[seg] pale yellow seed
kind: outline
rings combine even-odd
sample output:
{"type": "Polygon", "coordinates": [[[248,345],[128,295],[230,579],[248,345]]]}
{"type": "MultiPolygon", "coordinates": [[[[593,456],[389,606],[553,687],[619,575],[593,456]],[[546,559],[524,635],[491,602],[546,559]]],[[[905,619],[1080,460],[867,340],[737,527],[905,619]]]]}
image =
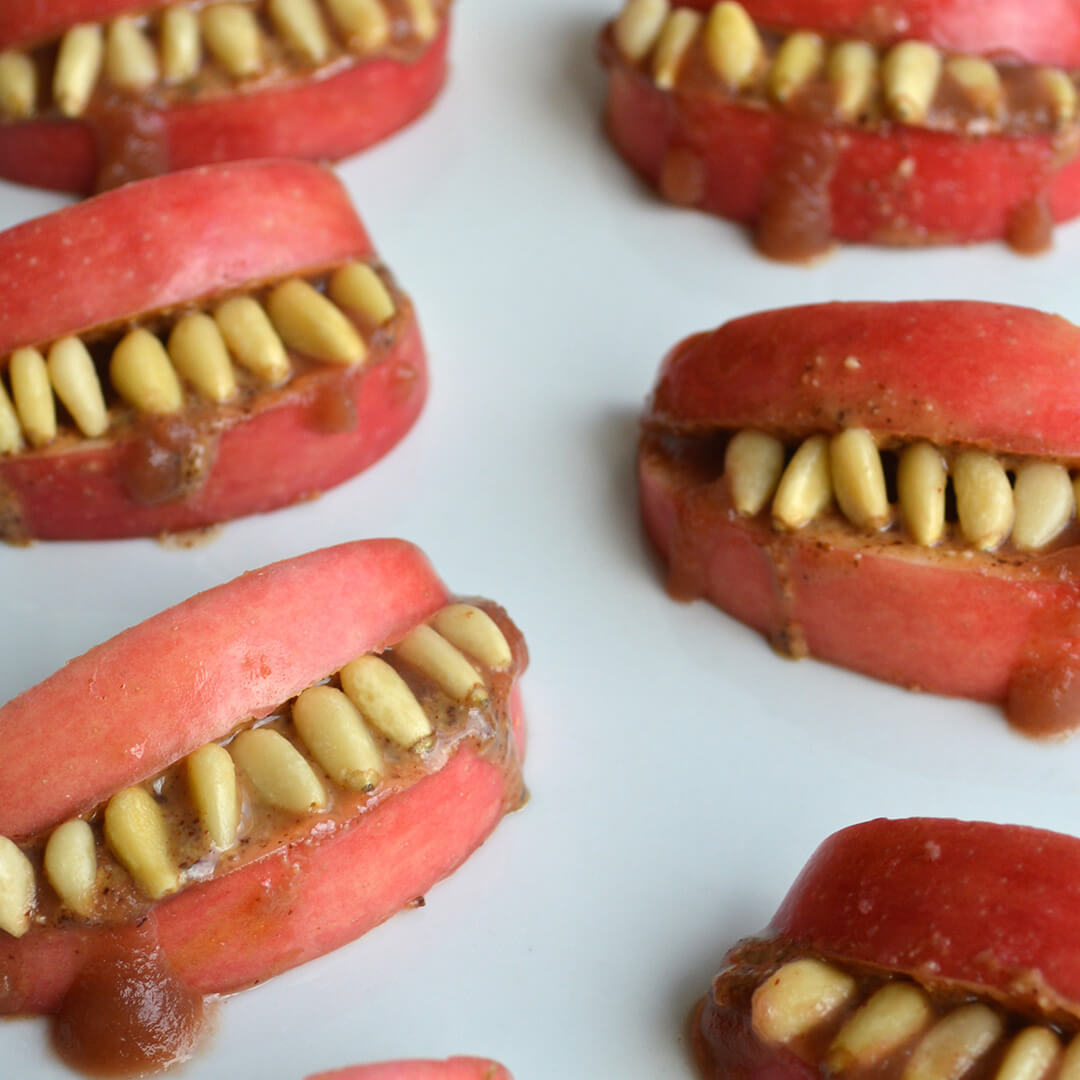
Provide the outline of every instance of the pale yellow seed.
{"type": "Polygon", "coordinates": [[[140,92],[158,82],[160,75],[157,54],[152,43],[133,18],[122,16],[115,19],[108,28],[105,55],[105,73],[110,82],[119,89],[140,92]]]}
{"type": "Polygon", "coordinates": [[[364,322],[374,326],[380,326],[394,316],[396,309],[392,296],[380,277],[372,267],[364,263],[351,263],[342,267],[331,276],[328,286],[329,296],[339,307],[356,315],[364,322]]]}
{"type": "Polygon", "coordinates": [[[1054,68],[1046,68],[1039,71],[1039,80],[1057,126],[1062,127],[1067,126],[1073,122],[1077,116],[1078,96],[1076,84],[1067,72],[1054,68]]]}
{"type": "Polygon", "coordinates": [[[49,350],[48,368],[51,384],[57,396],[63,403],[82,433],[89,438],[97,438],[105,433],[109,425],[109,418],[101,382],[92,358],[84,343],[78,337],[67,337],[55,342],[49,350]]]}
{"type": "Polygon", "coordinates": [[[756,516],[768,503],[776,489],[784,469],[784,446],[779,439],[759,431],[745,430],[736,434],[728,444],[725,454],[725,471],[733,505],[739,514],[749,517],[756,516]]]}
{"type": "Polygon", "coordinates": [[[405,0],[406,5],[415,35],[422,41],[428,41],[434,38],[439,28],[439,21],[431,0],[405,0]]]}
{"type": "Polygon", "coordinates": [[[236,844],[240,821],[240,804],[235,766],[231,756],[221,745],[211,743],[204,746],[189,754],[185,761],[188,789],[201,823],[216,850],[228,850],[236,844]]]}
{"type": "Polygon", "coordinates": [[[942,56],[935,47],[925,42],[911,40],[895,45],[886,55],[882,67],[882,78],[886,103],[893,116],[904,124],[920,124],[925,120],[938,88],[942,69],[942,56]]]}
{"type": "Polygon", "coordinates": [[[32,60],[25,54],[12,51],[0,53],[0,110],[5,118],[13,120],[24,119],[34,114],[37,98],[37,70],[32,60]]]}
{"type": "Polygon", "coordinates": [[[850,1002],[856,993],[855,979],[843,972],[818,960],[806,958],[788,963],[772,975],[754,991],[751,1009],[752,1026],[756,1035],[767,1044],[783,1044],[812,1030],[850,1002]]]}
{"type": "Polygon", "coordinates": [[[1017,469],[1014,490],[1015,518],[1012,534],[1013,544],[1022,550],[1036,550],[1048,544],[1064,530],[1073,517],[1076,509],[1072,485],[1068,472],[1064,467],[1049,463],[1028,463],[1017,469]]]}
{"type": "Polygon", "coordinates": [[[140,412],[152,414],[171,414],[180,411],[183,406],[183,393],[180,382],[163,345],[156,336],[142,327],[128,333],[115,348],[110,361],[110,380],[113,387],[123,399],[140,412]]]}
{"type": "Polygon", "coordinates": [[[43,864],[46,877],[65,906],[82,917],[90,916],[94,907],[96,896],[97,862],[96,844],[91,826],[83,819],[72,819],[59,826],[51,833],[44,851],[43,864]]]}
{"type": "Polygon", "coordinates": [[[1074,1036],[1062,1056],[1056,1080],[1080,1080],[1080,1037],[1074,1036]]]}
{"type": "Polygon", "coordinates": [[[1005,469],[997,459],[980,451],[967,451],[958,455],[952,466],[952,476],[961,531],[966,541],[981,550],[991,550],[999,546],[1008,536],[1013,524],[1014,514],[1013,495],[1005,469]]]}
{"type": "Polygon", "coordinates": [[[858,41],[841,42],[833,48],[829,55],[827,72],[837,112],[845,120],[854,121],[867,111],[872,101],[877,84],[878,70],[878,59],[876,51],[870,44],[858,41]]]}
{"type": "Polygon", "coordinates": [[[25,934],[30,926],[30,915],[35,905],[36,891],[33,867],[26,855],[8,838],[0,836],[0,930],[18,938],[25,934]]]}
{"type": "Polygon", "coordinates": [[[753,22],[742,5],[732,0],[723,0],[712,8],[707,20],[704,33],[704,47],[706,56],[715,74],[732,89],[740,90],[754,82],[764,61],[764,47],[760,36],[753,22]]]}
{"type": "Polygon", "coordinates": [[[292,279],[275,287],[267,300],[267,310],[274,327],[288,347],[313,359],[329,363],[351,365],[364,361],[367,351],[364,342],[352,321],[326,297],[304,280],[292,279]]]}
{"type": "Polygon", "coordinates": [[[774,98],[781,103],[787,102],[823,69],[825,58],[825,43],[823,38],[815,33],[803,31],[789,35],[779,49],[769,75],[769,88],[774,98]]]}
{"type": "Polygon", "coordinates": [[[439,634],[458,649],[493,670],[499,671],[506,670],[512,662],[512,653],[506,638],[495,621],[485,611],[472,605],[461,603],[446,606],[433,617],[432,625],[439,634]]]}
{"type": "Polygon", "coordinates": [[[889,523],[891,515],[881,458],[874,439],[865,428],[851,428],[833,437],[830,444],[831,477],[836,499],[843,514],[857,527],[874,530],[880,529],[889,523]]]}
{"type": "Polygon", "coordinates": [[[412,691],[397,672],[388,663],[373,655],[365,655],[350,662],[340,672],[342,688],[367,721],[374,725],[381,733],[402,747],[411,748],[432,739],[433,730],[430,722],[412,691]]]}
{"type": "Polygon", "coordinates": [[[777,527],[789,530],[799,530],[826,509],[832,498],[828,444],[826,436],[818,435],[806,439],[798,449],[782,475],[772,506],[772,516],[777,527]]]}
{"type": "Polygon", "coordinates": [[[22,432],[14,406],[5,387],[0,382],[0,454],[17,452],[24,446],[22,432]]]}
{"type": "Polygon", "coordinates": [[[223,335],[214,319],[203,313],[193,313],[183,317],[174,325],[168,340],[168,353],[179,374],[191,384],[200,396],[207,400],[220,403],[230,400],[236,394],[237,386],[234,372],[223,335]]]}
{"type": "Polygon", "coordinates": [[[1041,1080],[1057,1062],[1062,1050],[1061,1044],[1056,1035],[1047,1027],[1028,1027],[1013,1039],[998,1068],[995,1080],[1041,1080]]]}
{"type": "Polygon", "coordinates": [[[923,546],[933,546],[941,540],[945,526],[947,473],[944,461],[939,450],[927,442],[921,442],[904,448],[900,455],[897,476],[898,497],[905,526],[915,542],[923,546]]]}
{"type": "Polygon", "coordinates": [[[201,14],[201,27],[206,44],[211,53],[232,78],[241,79],[257,75],[264,65],[263,44],[254,9],[246,4],[225,3],[206,7],[201,14]]]}
{"type": "Polygon", "coordinates": [[[69,29],[62,38],[53,75],[53,95],[58,109],[64,116],[77,117],[84,112],[100,76],[104,57],[104,36],[100,24],[80,24],[69,29]]]}
{"type": "Polygon", "coordinates": [[[287,380],[291,372],[291,367],[285,347],[263,308],[252,297],[237,297],[226,301],[215,311],[214,318],[234,359],[240,365],[271,385],[278,385],[287,380]]]}
{"type": "Polygon", "coordinates": [[[299,695],[293,706],[292,717],[298,733],[308,749],[333,781],[342,786],[357,790],[367,790],[377,786],[383,773],[382,759],[374,740],[357,708],[343,691],[325,685],[310,688],[299,695]]]}
{"type": "Polygon", "coordinates": [[[140,787],[131,787],[118,792],[108,801],[104,816],[104,831],[106,843],[142,891],[155,900],[179,888],[180,876],[169,849],[168,831],[162,809],[148,792],[140,787]]]}
{"type": "Polygon", "coordinates": [[[437,684],[451,697],[459,701],[485,701],[489,695],[482,679],[462,653],[430,626],[420,625],[394,646],[394,653],[406,663],[420,671],[437,684]]]}
{"type": "Polygon", "coordinates": [[[958,1008],[938,1022],[919,1043],[912,1053],[902,1074],[902,1080],[958,1080],[984,1054],[993,1047],[1003,1033],[1003,1022],[993,1010],[982,1004],[970,1004],[958,1008]]]}
{"type": "Polygon", "coordinates": [[[202,60],[202,43],[198,15],[186,6],[175,6],[167,9],[162,16],[159,31],[162,70],[165,81],[169,83],[180,83],[192,78],[199,70],[202,60]]]}
{"type": "Polygon", "coordinates": [[[989,61],[980,57],[964,57],[951,57],[945,64],[945,72],[961,89],[968,100],[975,108],[992,117],[998,117],[1004,108],[1004,94],[1000,76],[996,67],[989,61]]]}
{"type": "Polygon", "coordinates": [[[265,727],[244,731],[229,745],[233,758],[252,784],[261,799],[272,806],[297,815],[323,810],[327,805],[326,792],[310,764],[289,740],[275,730],[265,727]]]}
{"type": "Polygon", "coordinates": [[[389,15],[380,0],[326,0],[332,18],[350,50],[360,55],[368,55],[383,49],[390,39],[391,27],[389,15]]]}
{"type": "Polygon", "coordinates": [[[703,15],[690,9],[681,7],[674,9],[665,22],[653,53],[653,81],[658,88],[666,90],[673,88],[688,50],[704,22],[703,15]]]}
{"type": "Polygon", "coordinates": [[[624,58],[634,64],[644,59],[655,45],[670,11],[669,0],[629,0],[614,22],[613,29],[614,42],[624,58]]]}
{"type": "Polygon", "coordinates": [[[51,387],[46,363],[40,352],[32,348],[22,348],[15,351],[10,358],[9,374],[14,405],[24,433],[31,445],[38,447],[46,444],[55,438],[57,430],[55,401],[51,387]]]}
{"type": "Polygon", "coordinates": [[[277,32],[295,54],[309,64],[316,65],[324,62],[329,54],[331,42],[318,5],[312,0],[269,0],[267,10],[277,32]]]}
{"type": "Polygon", "coordinates": [[[826,1056],[826,1065],[830,1073],[837,1074],[852,1069],[869,1069],[883,1061],[915,1037],[932,1022],[934,1013],[927,997],[918,987],[908,983],[889,983],[873,994],[842,1027],[831,1043],[826,1056]]]}

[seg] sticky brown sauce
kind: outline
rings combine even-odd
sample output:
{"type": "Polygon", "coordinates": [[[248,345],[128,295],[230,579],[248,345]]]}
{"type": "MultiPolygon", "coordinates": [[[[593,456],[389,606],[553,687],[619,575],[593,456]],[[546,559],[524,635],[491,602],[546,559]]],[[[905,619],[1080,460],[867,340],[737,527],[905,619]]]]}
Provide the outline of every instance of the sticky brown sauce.
{"type": "Polygon", "coordinates": [[[128,97],[97,97],[84,117],[94,135],[98,169],[95,190],[102,192],[130,182],[155,176],[172,171],[164,115],[160,110],[128,97]]]}

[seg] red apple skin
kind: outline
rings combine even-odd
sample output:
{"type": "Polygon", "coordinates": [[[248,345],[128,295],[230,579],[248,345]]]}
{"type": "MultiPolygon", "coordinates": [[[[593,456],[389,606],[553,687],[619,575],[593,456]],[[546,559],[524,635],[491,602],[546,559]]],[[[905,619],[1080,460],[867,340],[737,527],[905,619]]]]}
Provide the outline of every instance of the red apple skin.
{"type": "Polygon", "coordinates": [[[513,1080],[507,1069],[492,1060],[468,1057],[456,1057],[443,1061],[421,1060],[390,1062],[352,1067],[320,1073],[307,1078],[307,1080],[513,1080]]]}
{"type": "MultiPolygon", "coordinates": [[[[314,273],[373,254],[372,244],[342,185],[328,170],[302,162],[274,161],[207,167],[131,185],[0,233],[0,355],[189,304],[212,304],[215,297],[269,280],[314,273]],[[78,260],[93,257],[92,274],[78,260]]],[[[186,494],[151,502],[132,494],[130,464],[155,436],[152,423],[144,420],[108,439],[71,441],[0,457],[0,492],[22,538],[99,539],[181,531],[284,505],[319,493],[347,479],[388,452],[417,420],[427,394],[426,356],[414,313],[403,307],[396,340],[366,366],[349,369],[320,368],[276,391],[260,394],[253,406],[213,409],[206,440],[212,463],[204,481],[186,494]],[[344,411],[341,421],[327,424],[323,411],[344,411]]]]}
{"type": "MultiPolygon", "coordinates": [[[[217,162],[276,157],[336,160],[369,147],[417,118],[429,107],[447,79],[449,12],[438,35],[414,61],[383,58],[357,62],[334,74],[298,79],[279,86],[181,102],[162,109],[143,108],[140,112],[141,129],[149,141],[149,163],[132,163],[130,176],[122,170],[110,179],[101,149],[114,140],[110,125],[128,122],[114,109],[110,120],[42,118],[0,125],[0,176],[20,183],[85,194],[98,187],[103,176],[109,185],[162,171],[175,171],[217,162]]],[[[79,0],[60,4],[30,4],[27,10],[0,14],[0,48],[23,49],[58,35],[75,23],[103,20],[126,11],[148,11],[148,5],[124,0],[79,0]]],[[[168,0],[158,0],[149,10],[168,6],[168,0]]]]}
{"type": "MultiPolygon", "coordinates": [[[[247,716],[259,717],[360,654],[388,646],[448,602],[450,596],[420,551],[402,540],[356,541],[277,563],[196,596],[100,644],[0,709],[0,790],[19,793],[0,800],[0,834],[19,840],[105,800],[112,792],[147,778],[199,746],[228,733],[247,716]]],[[[480,845],[519,796],[518,777],[464,742],[444,767],[387,796],[338,827],[288,844],[215,880],[199,884],[154,905],[139,930],[154,940],[171,972],[192,991],[215,994],[241,989],[342,945],[385,920],[453,871],[480,845]]],[[[124,940],[125,928],[70,925],[41,929],[0,942],[0,1013],[52,1013],[58,1009],[86,960],[124,940]]],[[[516,684],[508,707],[519,756],[524,749],[524,716],[516,684]]]]}
{"type": "Polygon", "coordinates": [[[647,533],[672,568],[675,590],[700,594],[786,649],[830,661],[900,685],[1004,704],[1009,722],[1029,735],[1063,735],[1080,724],[1080,582],[1070,549],[1022,560],[970,557],[858,535],[841,527],[814,526],[789,536],[776,533],[765,519],[746,520],[734,512],[724,483],[704,484],[675,465],[659,445],[660,435],[754,428],[794,438],[860,425],[898,441],[928,440],[942,446],[964,445],[1067,461],[1080,457],[1080,399],[1071,374],[1080,364],[1080,331],[1060,318],[998,304],[933,303],[819,305],[751,316],[678,345],[666,359],[646,417],[638,468],[642,513],[647,533]]]}
{"type": "MultiPolygon", "coordinates": [[[[1075,154],[1063,161],[1051,135],[965,137],[895,124],[878,131],[830,126],[774,108],[748,108],[723,97],[690,90],[671,96],[619,57],[613,47],[603,50],[610,68],[606,118],[608,131],[619,153],[654,187],[659,187],[668,151],[677,150],[698,163],[701,181],[693,206],[738,222],[755,225],[763,218],[776,174],[805,156],[806,147],[835,146],[833,173],[824,185],[822,225],[830,237],[849,242],[893,244],[965,243],[1012,236],[1017,215],[1035,207],[1058,223],[1080,213],[1080,159],[1075,154]]],[[[821,253],[819,244],[786,257],[803,258],[821,253]]],[[[1043,241],[1017,237],[1016,245],[1036,247],[1043,241]]]]}

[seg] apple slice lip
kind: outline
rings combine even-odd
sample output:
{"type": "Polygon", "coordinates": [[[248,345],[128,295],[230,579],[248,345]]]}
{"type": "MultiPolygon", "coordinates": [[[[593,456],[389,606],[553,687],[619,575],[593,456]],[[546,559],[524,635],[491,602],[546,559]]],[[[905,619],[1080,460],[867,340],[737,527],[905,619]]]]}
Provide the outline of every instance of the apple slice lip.
{"type": "Polygon", "coordinates": [[[508,1069],[491,1060],[469,1057],[454,1057],[444,1061],[424,1060],[392,1061],[333,1070],[308,1077],[307,1080],[512,1080],[508,1069]]]}

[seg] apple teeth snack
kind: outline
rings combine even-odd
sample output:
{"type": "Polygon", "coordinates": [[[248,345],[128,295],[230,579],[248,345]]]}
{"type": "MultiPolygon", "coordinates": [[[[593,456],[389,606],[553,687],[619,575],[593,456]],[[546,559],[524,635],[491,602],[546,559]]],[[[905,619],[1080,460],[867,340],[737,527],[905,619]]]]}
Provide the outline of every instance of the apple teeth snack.
{"type": "Polygon", "coordinates": [[[204,996],[238,990],[336,948],[405,907],[457,867],[525,796],[518,762],[525,732],[516,681],[527,660],[522,637],[501,609],[485,601],[454,601],[417,549],[399,540],[355,542],[278,563],[192,598],[98,646],[0,709],[0,887],[0,1013],[56,1013],[54,1032],[63,1057],[89,1070],[118,1066],[133,1046],[151,1066],[185,1056],[197,1040],[204,996]]]}
{"type": "Polygon", "coordinates": [[[645,414],[637,464],[645,529],[670,567],[670,589],[683,598],[703,596],[767,636],[779,652],[793,657],[814,656],[902,685],[1003,704],[1010,723],[1030,735],[1061,735],[1080,725],[1080,625],[1075,616],[1080,589],[1076,557],[1076,483],[1080,470],[1080,330],[1061,318],[1028,309],[974,302],[824,304],[759,313],[685,340],[669,353],[645,414]]]}
{"type": "Polygon", "coordinates": [[[734,946],[693,1023],[695,1044],[706,1076],[806,1080],[813,1077],[876,1077],[892,1080],[1073,1080],[1080,1068],[1076,910],[1080,875],[1080,840],[1039,829],[950,820],[875,820],[839,831],[824,842],[801,873],[765,933],[734,946]]]}

